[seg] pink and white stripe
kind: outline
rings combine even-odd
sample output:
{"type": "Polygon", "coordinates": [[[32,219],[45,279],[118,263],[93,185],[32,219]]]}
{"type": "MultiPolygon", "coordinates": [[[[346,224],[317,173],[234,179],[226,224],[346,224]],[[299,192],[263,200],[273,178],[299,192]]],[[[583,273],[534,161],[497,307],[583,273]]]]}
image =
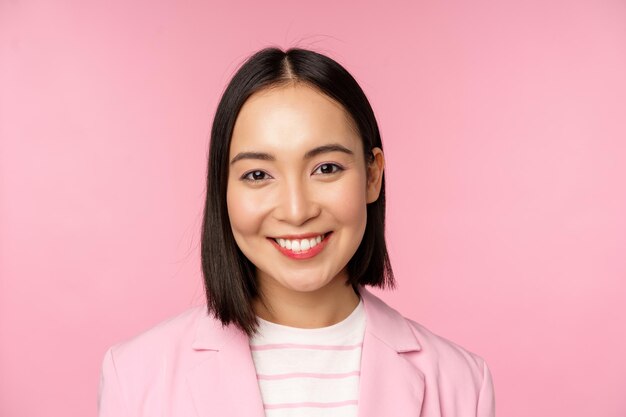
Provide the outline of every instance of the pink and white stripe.
{"type": "Polygon", "coordinates": [[[259,333],[251,339],[251,351],[257,373],[257,377],[267,417],[351,417],[357,415],[361,352],[365,326],[365,314],[361,302],[356,309],[344,320],[332,326],[313,329],[292,328],[261,320],[259,333]]]}

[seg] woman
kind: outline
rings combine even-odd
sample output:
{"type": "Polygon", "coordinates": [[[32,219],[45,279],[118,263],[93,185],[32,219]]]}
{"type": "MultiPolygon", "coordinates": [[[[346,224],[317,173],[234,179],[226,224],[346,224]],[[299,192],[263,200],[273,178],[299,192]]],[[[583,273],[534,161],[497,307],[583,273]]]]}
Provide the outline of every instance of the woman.
{"type": "Polygon", "coordinates": [[[372,109],[360,87],[346,70],[330,58],[309,50],[267,48],[251,56],[234,76],[223,94],[214,119],[211,135],[201,253],[207,305],[196,307],[108,350],[103,361],[99,397],[100,417],[119,416],[348,416],[375,417],[426,416],[491,417],[495,416],[492,379],[484,359],[407,319],[368,291],[364,286],[394,287],[394,279],[384,240],[385,209],[384,162],[381,139],[372,109]]]}

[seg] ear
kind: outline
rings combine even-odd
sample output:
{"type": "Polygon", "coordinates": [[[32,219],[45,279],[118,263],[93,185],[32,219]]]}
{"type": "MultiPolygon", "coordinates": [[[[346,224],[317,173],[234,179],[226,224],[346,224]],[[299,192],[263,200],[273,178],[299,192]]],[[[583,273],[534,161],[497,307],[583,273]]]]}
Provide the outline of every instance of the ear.
{"type": "Polygon", "coordinates": [[[366,198],[367,204],[375,202],[378,199],[382,185],[382,181],[384,168],[384,157],[382,149],[375,147],[371,151],[374,156],[374,161],[367,163],[367,196],[366,198]]]}

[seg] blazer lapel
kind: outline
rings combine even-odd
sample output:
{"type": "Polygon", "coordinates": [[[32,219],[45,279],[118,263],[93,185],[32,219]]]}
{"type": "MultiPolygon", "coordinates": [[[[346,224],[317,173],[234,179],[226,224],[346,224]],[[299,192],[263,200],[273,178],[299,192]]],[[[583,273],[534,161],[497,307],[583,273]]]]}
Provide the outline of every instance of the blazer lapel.
{"type": "MultiPolygon", "coordinates": [[[[404,357],[405,353],[419,351],[421,347],[405,319],[401,315],[363,287],[358,288],[363,301],[366,314],[366,329],[363,342],[360,377],[358,417],[378,417],[383,416],[406,417],[419,415],[424,399],[424,375],[404,357]]],[[[264,417],[265,413],[247,336],[233,325],[224,327],[216,320],[206,314],[199,323],[192,347],[196,352],[196,363],[187,373],[188,386],[199,417],[215,416],[226,417],[264,417]]]]}
{"type": "Polygon", "coordinates": [[[224,417],[265,417],[264,409],[247,336],[242,332],[233,326],[222,328],[218,321],[207,316],[200,322],[192,348],[197,351],[199,363],[187,372],[187,380],[196,410],[199,417],[217,416],[224,417]]]}
{"type": "Polygon", "coordinates": [[[358,417],[371,417],[390,416],[399,417],[420,415],[424,397],[424,375],[405,358],[402,354],[421,350],[419,343],[406,321],[401,315],[365,289],[360,286],[359,291],[363,299],[367,322],[362,351],[358,413],[358,417]]]}

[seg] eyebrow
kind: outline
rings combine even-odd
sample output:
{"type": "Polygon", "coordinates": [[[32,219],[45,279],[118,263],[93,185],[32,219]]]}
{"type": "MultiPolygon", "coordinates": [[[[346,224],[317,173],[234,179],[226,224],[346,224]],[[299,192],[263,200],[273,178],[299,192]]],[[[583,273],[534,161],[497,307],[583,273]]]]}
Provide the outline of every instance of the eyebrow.
{"type": "MultiPolygon", "coordinates": [[[[342,145],[335,143],[320,146],[307,151],[304,156],[304,160],[309,159],[321,154],[333,152],[341,152],[349,155],[353,155],[352,151],[342,145]]],[[[250,159],[271,161],[275,161],[277,159],[272,154],[261,152],[243,152],[237,154],[230,162],[231,167],[236,162],[243,159],[250,159]]]]}

